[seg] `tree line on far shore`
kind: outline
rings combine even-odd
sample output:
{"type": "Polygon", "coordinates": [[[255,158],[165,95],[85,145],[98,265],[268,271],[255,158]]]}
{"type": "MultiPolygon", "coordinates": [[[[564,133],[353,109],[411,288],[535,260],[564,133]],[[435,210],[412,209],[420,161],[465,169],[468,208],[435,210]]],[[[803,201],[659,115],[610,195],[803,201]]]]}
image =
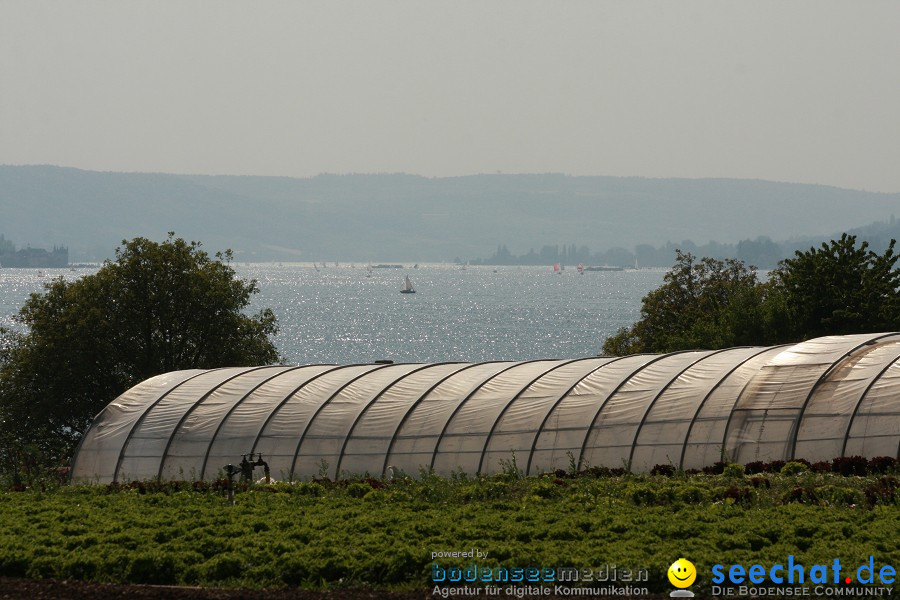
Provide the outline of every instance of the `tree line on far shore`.
{"type": "MultiPolygon", "coordinates": [[[[697,256],[721,259],[736,259],[746,264],[765,269],[775,268],[783,260],[819,242],[813,238],[801,238],[777,242],[766,236],[760,236],[754,239],[745,239],[735,243],[722,243],[714,241],[700,244],[687,240],[677,243],[670,241],[659,246],[640,244],[631,249],[615,247],[602,251],[593,251],[585,245],[544,245],[538,250],[531,248],[526,254],[514,255],[505,244],[500,244],[492,256],[470,260],[471,265],[550,265],[556,263],[571,265],[581,263],[585,265],[605,265],[625,267],[669,267],[677,250],[697,256]]],[[[900,236],[900,224],[892,214],[889,220],[875,223],[847,232],[868,242],[871,249],[878,251],[886,249],[890,239],[900,236]]]]}

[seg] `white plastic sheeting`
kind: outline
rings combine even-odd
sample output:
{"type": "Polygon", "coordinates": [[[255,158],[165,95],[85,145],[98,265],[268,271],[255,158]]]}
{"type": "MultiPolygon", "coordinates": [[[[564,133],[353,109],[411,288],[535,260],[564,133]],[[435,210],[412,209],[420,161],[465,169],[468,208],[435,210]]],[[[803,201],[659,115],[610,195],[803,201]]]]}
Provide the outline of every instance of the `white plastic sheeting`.
{"type": "Polygon", "coordinates": [[[410,473],[492,473],[514,466],[527,473],[591,466],[626,467],[643,472],[658,464],[697,469],[727,457],[738,462],[799,458],[817,461],[844,455],[897,456],[900,449],[900,333],[824,337],[794,345],[633,356],[515,362],[280,366],[183,371],[156,376],[125,392],[96,417],[73,460],[74,481],[105,482],[141,479],[212,479],[220,477],[224,464],[239,462],[242,454],[261,453],[276,479],[293,480],[367,474],[380,477],[390,467],[410,473]]]}

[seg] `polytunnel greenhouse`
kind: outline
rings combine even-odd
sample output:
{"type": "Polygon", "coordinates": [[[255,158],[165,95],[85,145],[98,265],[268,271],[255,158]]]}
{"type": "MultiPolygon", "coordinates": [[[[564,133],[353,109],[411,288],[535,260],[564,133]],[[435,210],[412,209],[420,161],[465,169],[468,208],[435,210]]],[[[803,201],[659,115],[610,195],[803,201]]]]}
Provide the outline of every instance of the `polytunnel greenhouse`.
{"type": "Polygon", "coordinates": [[[561,360],[467,363],[274,366],[177,371],[153,377],[122,394],[94,419],[72,461],[72,478],[82,483],[154,479],[214,479],[246,453],[261,454],[278,480],[301,480],[316,476],[383,475],[391,468],[415,475],[426,469],[438,474],[498,472],[512,463],[529,475],[571,466],[604,466],[646,471],[661,463],[685,469],[700,468],[726,458],[740,463],[798,458],[816,461],[842,456],[897,456],[900,449],[900,333],[821,337],[794,345],[561,360]]]}

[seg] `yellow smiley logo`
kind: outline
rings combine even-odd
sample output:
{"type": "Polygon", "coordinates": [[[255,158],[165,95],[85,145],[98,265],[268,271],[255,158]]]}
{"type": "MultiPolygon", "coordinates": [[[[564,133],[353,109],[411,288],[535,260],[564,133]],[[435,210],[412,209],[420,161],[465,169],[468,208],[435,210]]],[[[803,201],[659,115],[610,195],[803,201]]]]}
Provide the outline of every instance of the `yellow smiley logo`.
{"type": "Polygon", "coordinates": [[[689,561],[684,558],[680,558],[669,567],[667,572],[670,583],[677,588],[685,588],[694,583],[697,573],[695,566],[689,561]]]}

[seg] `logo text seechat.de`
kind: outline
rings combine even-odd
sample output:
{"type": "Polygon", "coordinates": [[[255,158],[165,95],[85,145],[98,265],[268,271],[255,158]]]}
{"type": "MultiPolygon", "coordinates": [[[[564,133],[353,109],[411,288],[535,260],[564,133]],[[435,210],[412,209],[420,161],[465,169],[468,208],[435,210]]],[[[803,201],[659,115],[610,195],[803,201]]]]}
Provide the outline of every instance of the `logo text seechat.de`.
{"type": "MultiPolygon", "coordinates": [[[[806,583],[807,572],[803,565],[794,562],[794,556],[789,554],[787,564],[775,564],[767,570],[763,565],[755,564],[747,568],[738,564],[728,567],[718,564],[712,567],[712,583],[721,584],[727,581],[733,584],[751,583],[758,584],[769,582],[780,584],[806,583]]],[[[876,570],[873,556],[869,556],[869,562],[855,569],[855,579],[849,576],[842,577],[840,560],[836,558],[832,565],[816,564],[808,569],[808,583],[818,584],[839,583],[849,584],[854,583],[865,585],[875,583],[890,585],[894,583],[896,575],[895,568],[887,564],[876,570]]]]}

